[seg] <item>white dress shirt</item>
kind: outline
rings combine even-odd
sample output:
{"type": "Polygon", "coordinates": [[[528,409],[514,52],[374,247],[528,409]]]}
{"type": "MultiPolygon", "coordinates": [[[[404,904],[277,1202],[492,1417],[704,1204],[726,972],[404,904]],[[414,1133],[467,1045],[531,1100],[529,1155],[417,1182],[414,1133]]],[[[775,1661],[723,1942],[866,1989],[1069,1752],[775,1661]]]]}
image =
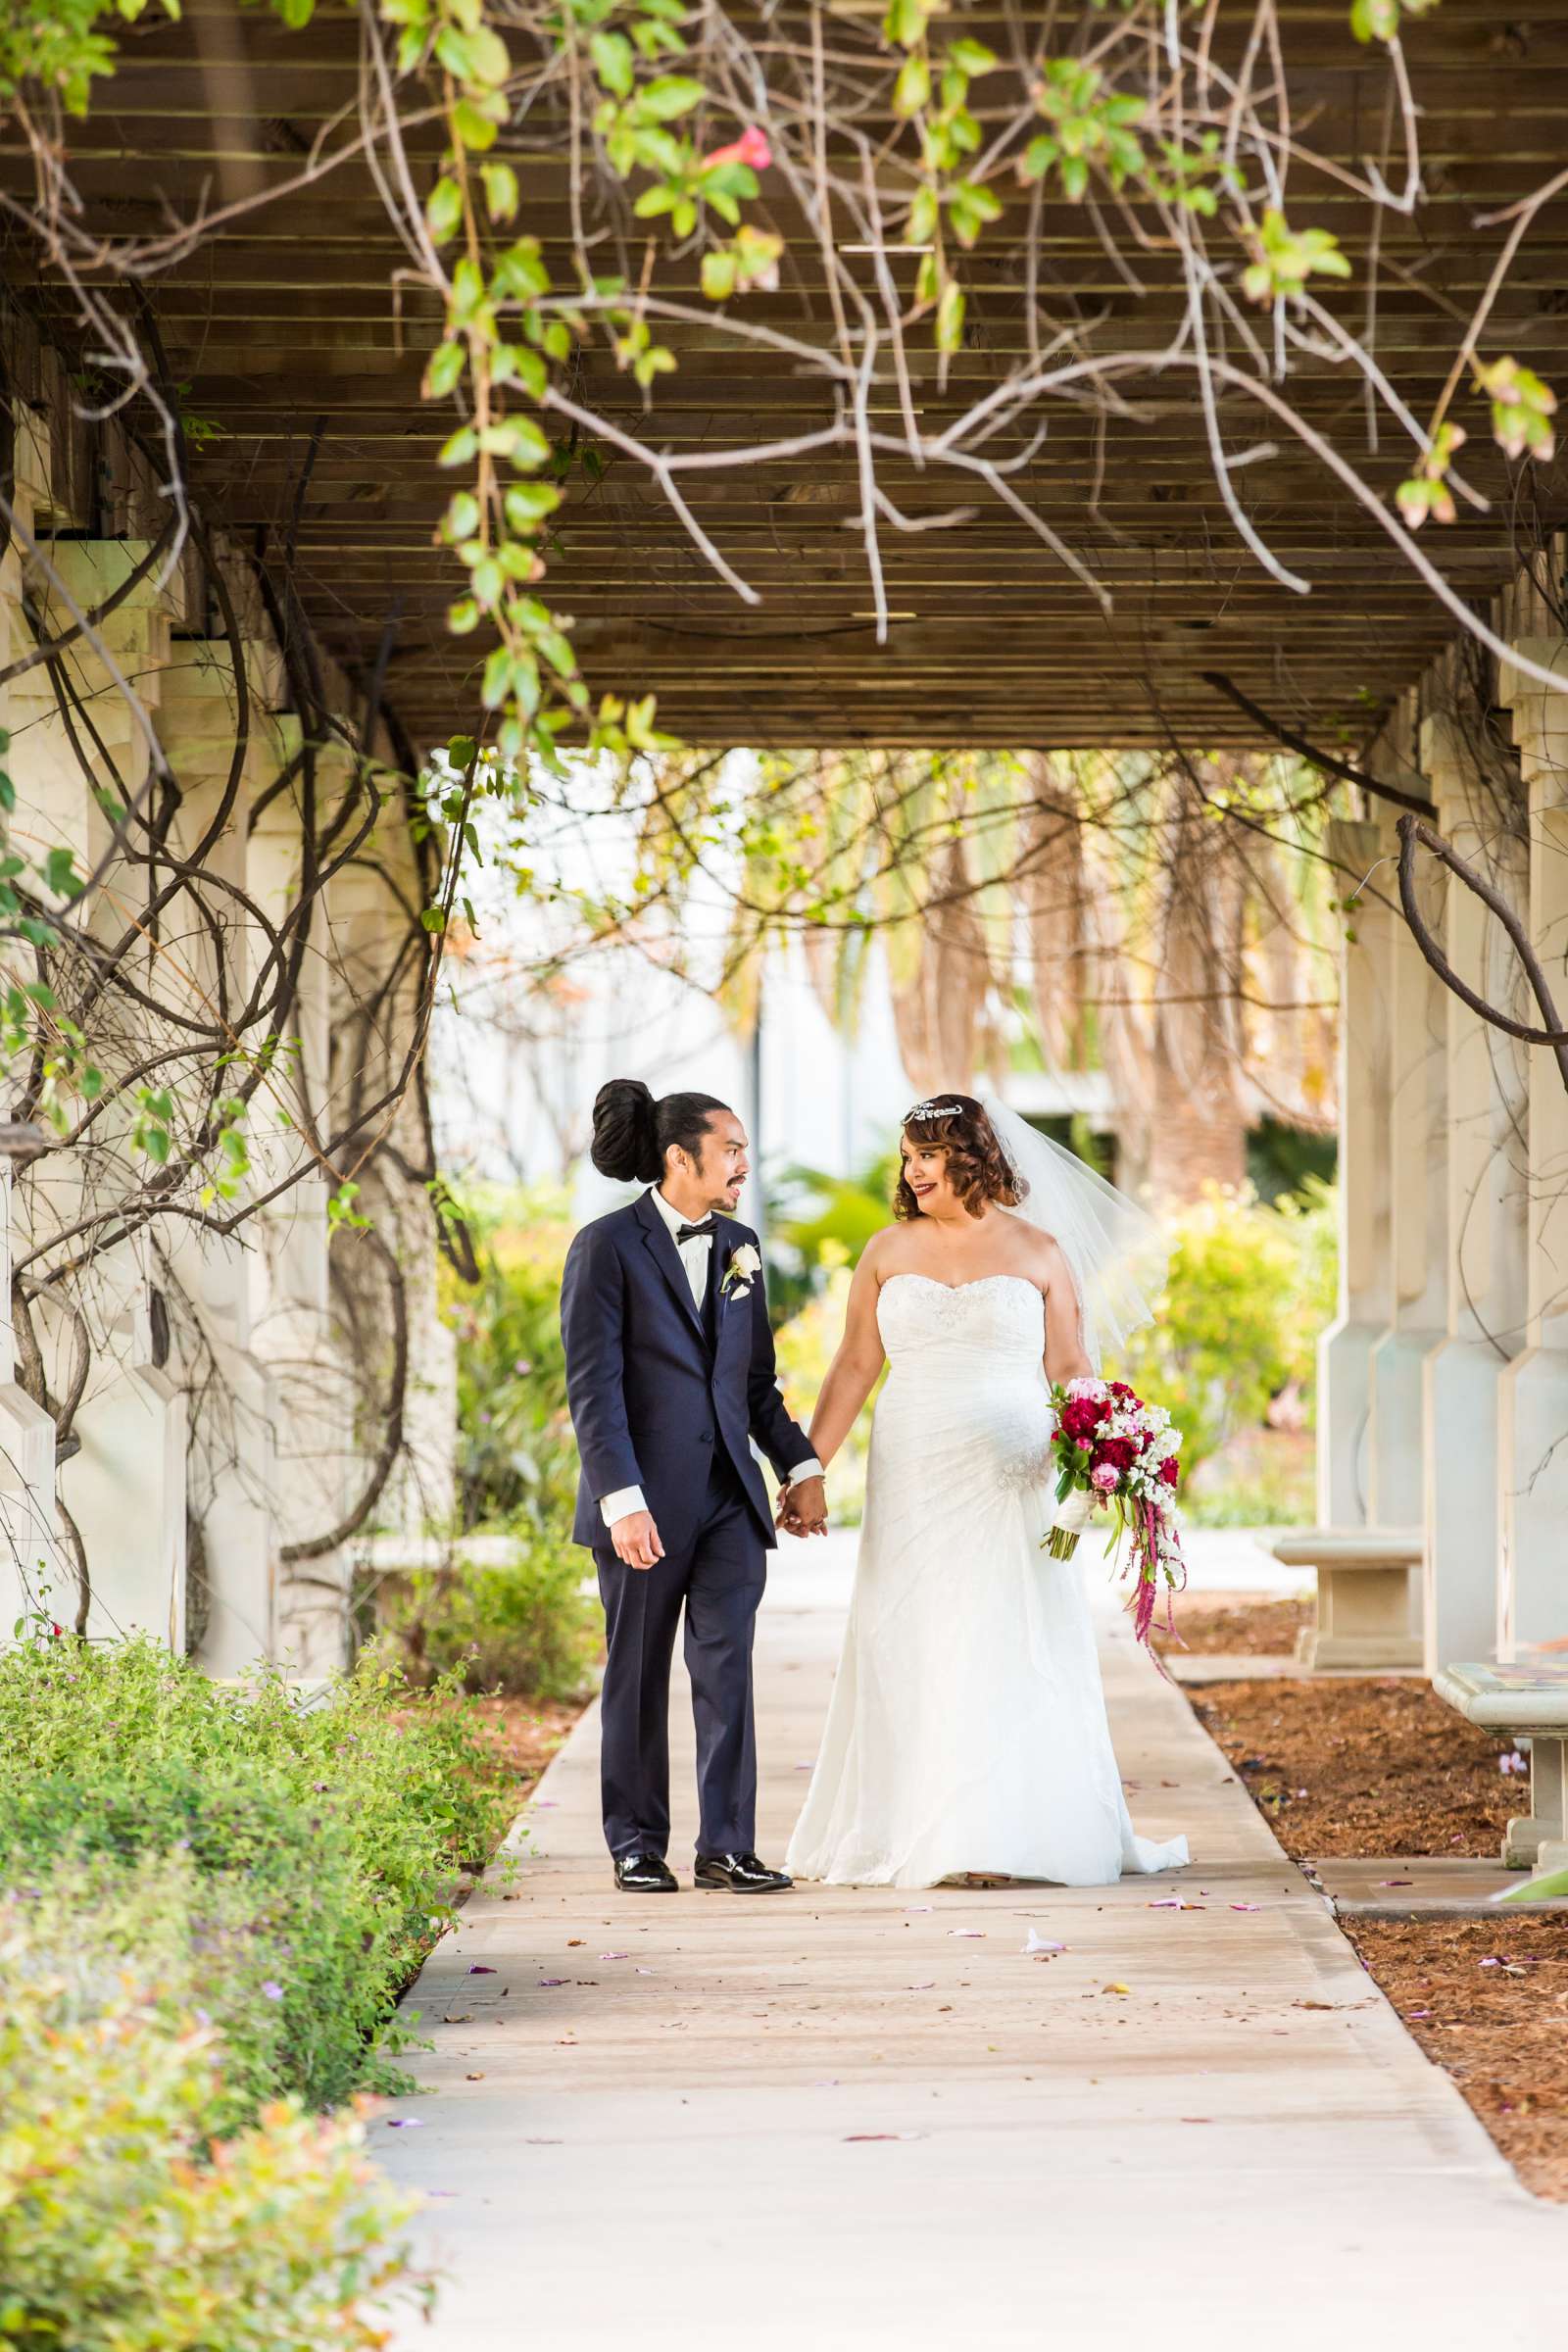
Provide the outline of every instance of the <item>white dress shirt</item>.
{"type": "MultiPolygon", "coordinates": [[[[708,1231],[693,1235],[683,1243],[676,1239],[682,1225],[691,1222],[655,1188],[647,1196],[676,1243],[677,1250],[700,1315],[705,1306],[710,1254],[714,1243],[710,1219],[708,1231]]],[[[605,1525],[610,1528],[620,1518],[647,1508],[641,1486],[634,1486],[604,1496],[599,1504],[605,1525]]],[[[813,1456],[797,1466],[792,1475],[796,1480],[825,1475],[813,1456]]]]}

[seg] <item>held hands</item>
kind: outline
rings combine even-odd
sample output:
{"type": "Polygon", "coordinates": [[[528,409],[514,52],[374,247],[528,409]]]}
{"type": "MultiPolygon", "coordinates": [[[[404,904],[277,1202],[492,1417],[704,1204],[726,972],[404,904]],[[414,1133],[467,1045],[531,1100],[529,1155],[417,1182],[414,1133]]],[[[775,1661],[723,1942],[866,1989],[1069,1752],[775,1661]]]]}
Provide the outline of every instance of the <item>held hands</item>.
{"type": "Polygon", "coordinates": [[[782,1530],[796,1536],[825,1535],[827,1528],[827,1509],[824,1479],[818,1476],[787,1483],[780,1491],[775,1524],[782,1530]]]}
{"type": "Polygon", "coordinates": [[[647,1571],[663,1555],[663,1548],[656,1524],[647,1509],[629,1513],[613,1522],[609,1531],[612,1544],[618,1558],[630,1568],[647,1571]]]}

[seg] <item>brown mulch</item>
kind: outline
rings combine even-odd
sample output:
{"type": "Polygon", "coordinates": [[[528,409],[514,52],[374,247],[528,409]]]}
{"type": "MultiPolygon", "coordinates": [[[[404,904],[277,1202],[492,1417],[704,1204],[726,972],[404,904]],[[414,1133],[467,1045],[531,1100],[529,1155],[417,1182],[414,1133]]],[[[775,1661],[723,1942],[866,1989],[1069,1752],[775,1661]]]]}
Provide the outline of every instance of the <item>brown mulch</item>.
{"type": "Polygon", "coordinates": [[[498,1749],[516,1775],[516,1793],[519,1798],[534,1786],[587,1705],[586,1697],[562,1702],[499,1695],[473,1699],[467,1702],[498,1749]]]}
{"type": "Polygon", "coordinates": [[[1499,1760],[1511,1743],[1470,1727],[1416,1678],[1376,1677],[1223,1682],[1188,1691],[1190,1701],[1293,1856],[1455,1855],[1495,1858],[1507,1818],[1525,1810],[1527,1780],[1501,1774],[1499,1760]]]}
{"type": "Polygon", "coordinates": [[[1445,2068],[1526,2186],[1541,2196],[1568,2204],[1568,2070],[1562,2061],[1568,2041],[1568,1919],[1505,1919],[1494,1921],[1386,1923],[1361,1920],[1344,1923],[1352,1942],[1429,2058],[1445,2068]]]}
{"type": "Polygon", "coordinates": [[[1310,1598],[1260,1598],[1242,1594],[1226,1602],[1185,1602],[1178,1597],[1174,1612],[1179,1640],[1157,1632],[1154,1646],[1167,1654],[1287,1656],[1294,1654],[1298,1632],[1311,1620],[1313,1604],[1310,1598]]]}
{"type": "MultiPolygon", "coordinates": [[[[1498,1770],[1509,1743],[1474,1730],[1414,1678],[1224,1682],[1186,1694],[1292,1856],[1450,1854],[1494,1859],[1508,1815],[1526,1810],[1528,1782],[1498,1770]]],[[[1445,2068],[1526,2186],[1543,2197],[1568,2201],[1568,1919],[1511,1919],[1503,1912],[1494,1921],[1342,1922],[1361,1957],[1429,2057],[1445,2068]]]]}

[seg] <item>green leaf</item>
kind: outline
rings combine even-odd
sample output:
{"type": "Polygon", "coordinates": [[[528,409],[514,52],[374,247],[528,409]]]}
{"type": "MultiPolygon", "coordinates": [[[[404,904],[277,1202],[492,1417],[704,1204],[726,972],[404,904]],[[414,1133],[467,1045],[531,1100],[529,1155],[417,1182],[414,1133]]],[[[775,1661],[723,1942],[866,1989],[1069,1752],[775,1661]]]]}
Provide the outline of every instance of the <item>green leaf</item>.
{"type": "Polygon", "coordinates": [[[931,89],[930,71],[926,60],[918,51],[907,57],[896,79],[892,101],[894,113],[903,118],[913,117],[929,102],[931,89]]]}
{"type": "Polygon", "coordinates": [[[539,632],[535,641],[544,657],[562,677],[571,677],[575,671],[575,661],[570,642],[559,628],[552,627],[539,632]]]}
{"type": "Polygon", "coordinates": [[[486,709],[495,710],[505,702],[513,682],[514,657],[509,646],[502,644],[493,648],[485,662],[481,684],[481,698],[486,709]]]}
{"type": "Polygon", "coordinates": [[[463,197],[459,183],[444,175],[435,184],[426,203],[425,214],[427,223],[437,244],[448,242],[461,227],[463,220],[463,197]]]}
{"type": "Polygon", "coordinates": [[[1353,36],[1363,44],[1376,40],[1389,42],[1397,36],[1399,18],[1399,0],[1355,0],[1349,16],[1353,36]]]}
{"type": "Polygon", "coordinates": [[[445,536],[453,541],[470,538],[478,530],[481,514],[478,498],[470,491],[466,490],[455,493],[449,504],[442,527],[445,536]]]}
{"type": "Polygon", "coordinates": [[[508,452],[514,466],[520,469],[545,464],[551,456],[551,445],[546,435],[530,416],[513,416],[506,420],[512,436],[512,445],[508,452]]]}
{"type": "Polygon", "coordinates": [[[562,492],[553,484],[542,482],[523,482],[509,486],[504,495],[504,508],[508,524],[514,530],[527,533],[562,505],[562,492]]]}
{"type": "Polygon", "coordinates": [[[526,237],[514,241],[497,261],[492,274],[491,289],[496,297],[526,300],[549,291],[550,279],[537,238],[526,237]]]}
{"type": "Polygon", "coordinates": [[[965,36],[948,44],[947,57],[965,74],[974,77],[987,74],[997,69],[999,62],[996,53],[980,41],[965,36]]]}
{"type": "Polygon", "coordinates": [[[464,98],[453,109],[452,126],[457,139],[466,149],[477,153],[486,151],[494,145],[498,126],[471,102],[464,98]]]}
{"type": "Polygon", "coordinates": [[[733,253],[723,250],[712,250],[703,256],[701,270],[702,291],[709,299],[716,302],[726,300],[734,292],[738,264],[733,253]]]}
{"type": "Polygon", "coordinates": [[[488,24],[482,24],[469,35],[472,63],[470,78],[498,88],[506,82],[512,70],[512,62],[505,40],[488,24]]]}
{"type": "Polygon", "coordinates": [[[548,387],[548,371],[543,360],[538,353],[523,346],[503,343],[496,346],[492,359],[492,378],[498,385],[516,380],[531,398],[541,401],[548,387]]]}
{"type": "Polygon", "coordinates": [[[643,86],[635,102],[638,112],[660,122],[674,120],[694,109],[707,95],[705,84],[689,76],[672,75],[659,77],[643,86]]]}
{"type": "Polygon", "coordinates": [[[883,21],[883,32],[888,42],[906,49],[912,48],[924,35],[928,13],[925,0],[891,0],[883,21]]]}
{"type": "Polygon", "coordinates": [[[509,221],[515,217],[520,199],[519,183],[514,169],[505,162],[488,162],[481,166],[481,176],[489,218],[494,221],[509,221]]]}
{"type": "Polygon", "coordinates": [[[86,884],[74,872],[74,853],[68,846],[56,845],[49,850],[41,867],[47,887],[51,893],[73,899],[79,897],[86,884]]]}
{"type": "Polygon", "coordinates": [[[424,382],[426,397],[438,399],[450,394],[462,377],[466,362],[465,346],[455,340],[447,340],[437,347],[426,368],[424,382]]]}
{"type": "Polygon", "coordinates": [[[635,59],[630,42],[623,34],[613,31],[602,31],[591,38],[589,46],[595,69],[601,81],[616,96],[622,98],[629,96],[633,85],[635,59]]]}

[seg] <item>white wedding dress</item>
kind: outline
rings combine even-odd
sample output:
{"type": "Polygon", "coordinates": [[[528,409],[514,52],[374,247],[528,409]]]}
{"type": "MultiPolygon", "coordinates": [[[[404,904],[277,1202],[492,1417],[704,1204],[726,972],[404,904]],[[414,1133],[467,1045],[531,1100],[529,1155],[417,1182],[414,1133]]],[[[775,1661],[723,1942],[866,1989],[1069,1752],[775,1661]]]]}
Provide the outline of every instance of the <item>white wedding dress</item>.
{"type": "Polygon", "coordinates": [[[1026,1279],[1001,1274],[956,1287],[907,1272],[884,1281],[876,1307],[890,1373],[874,1415],[866,1506],[853,1604],[819,1757],[785,1864],[798,1879],[924,1888],[956,1872],[986,1872],[1069,1885],[1107,1885],[1125,1872],[1156,1872],[1188,1861],[1185,1838],[1158,1845],[1133,1833],[1111,1745],[1081,1558],[1058,1562],[1040,1546],[1052,1517],[1051,1409],[1044,1372],[1044,1298],[1026,1279]]]}

